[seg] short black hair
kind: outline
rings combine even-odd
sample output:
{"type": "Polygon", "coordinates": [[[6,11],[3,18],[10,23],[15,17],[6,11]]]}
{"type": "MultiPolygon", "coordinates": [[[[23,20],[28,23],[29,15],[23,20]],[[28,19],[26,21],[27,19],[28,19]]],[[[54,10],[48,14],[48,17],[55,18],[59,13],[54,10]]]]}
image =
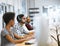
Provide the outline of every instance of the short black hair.
{"type": "Polygon", "coordinates": [[[17,21],[20,22],[21,22],[21,20],[24,15],[25,14],[19,14],[17,17],[17,21]]]}
{"type": "Polygon", "coordinates": [[[10,20],[14,20],[15,14],[14,12],[7,12],[3,14],[3,20],[7,26],[7,24],[8,24],[10,20]]]}

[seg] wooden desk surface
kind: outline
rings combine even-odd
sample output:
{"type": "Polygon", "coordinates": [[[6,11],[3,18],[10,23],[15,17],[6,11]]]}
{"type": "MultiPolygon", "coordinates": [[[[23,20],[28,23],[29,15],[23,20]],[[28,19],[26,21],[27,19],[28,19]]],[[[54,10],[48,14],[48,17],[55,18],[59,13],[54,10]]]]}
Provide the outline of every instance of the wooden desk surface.
{"type": "Polygon", "coordinates": [[[26,40],[25,42],[17,44],[15,45],[18,46],[36,46],[36,43],[35,43],[31,45],[25,45],[26,40]]]}
{"type": "Polygon", "coordinates": [[[18,44],[15,45],[18,46],[35,46],[33,44],[31,45],[25,45],[25,42],[18,44]]]}

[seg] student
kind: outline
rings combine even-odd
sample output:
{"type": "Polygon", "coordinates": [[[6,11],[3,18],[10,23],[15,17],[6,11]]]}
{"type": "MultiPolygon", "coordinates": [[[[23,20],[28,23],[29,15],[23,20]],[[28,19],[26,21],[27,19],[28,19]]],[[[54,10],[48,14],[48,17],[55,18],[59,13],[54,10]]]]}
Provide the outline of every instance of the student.
{"type": "Polygon", "coordinates": [[[31,20],[29,16],[27,16],[26,21],[25,27],[26,26],[28,30],[33,30],[33,28],[30,24],[31,20]]]}
{"type": "Polygon", "coordinates": [[[14,23],[15,15],[16,14],[12,12],[8,12],[3,15],[3,19],[6,25],[5,26],[1,33],[1,46],[15,46],[16,43],[19,43],[25,41],[25,39],[18,39],[20,40],[15,39],[14,32],[11,31],[10,28],[13,27],[14,23]]]}
{"type": "MultiPolygon", "coordinates": [[[[34,33],[29,31],[28,29],[26,28],[25,23],[26,22],[26,17],[23,14],[21,14],[17,16],[17,21],[19,22],[17,24],[15,24],[15,26],[13,27],[14,32],[16,32],[17,35],[19,36],[22,36],[23,38],[26,38],[29,37],[32,38],[32,35],[31,34],[34,33]],[[31,36],[30,35],[31,35],[31,36]]],[[[29,39],[29,38],[28,39],[29,39]]]]}

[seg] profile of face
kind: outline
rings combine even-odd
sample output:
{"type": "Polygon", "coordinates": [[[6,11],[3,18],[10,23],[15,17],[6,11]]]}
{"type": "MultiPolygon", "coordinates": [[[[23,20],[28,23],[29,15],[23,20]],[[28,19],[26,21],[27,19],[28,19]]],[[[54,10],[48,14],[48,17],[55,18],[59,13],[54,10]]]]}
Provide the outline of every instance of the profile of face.
{"type": "Polygon", "coordinates": [[[10,21],[11,27],[13,27],[15,22],[14,20],[15,18],[14,19],[10,21]]]}
{"type": "Polygon", "coordinates": [[[26,21],[26,17],[24,15],[22,18],[22,23],[25,23],[26,21]]]}
{"type": "Polygon", "coordinates": [[[30,23],[31,20],[29,16],[26,18],[26,22],[29,23],[30,23]]]}

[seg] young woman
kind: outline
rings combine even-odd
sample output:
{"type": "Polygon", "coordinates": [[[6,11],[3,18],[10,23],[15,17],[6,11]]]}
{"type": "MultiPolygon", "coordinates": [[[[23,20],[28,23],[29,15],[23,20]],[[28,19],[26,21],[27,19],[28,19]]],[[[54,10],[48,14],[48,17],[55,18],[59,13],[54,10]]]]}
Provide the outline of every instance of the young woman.
{"type": "Polygon", "coordinates": [[[4,29],[2,30],[1,35],[1,46],[15,46],[16,43],[19,43],[25,41],[25,39],[21,39],[17,40],[15,39],[14,32],[10,30],[11,26],[12,28],[14,24],[15,15],[16,14],[12,12],[8,12],[3,15],[3,19],[5,23],[6,24],[4,29]]]}

